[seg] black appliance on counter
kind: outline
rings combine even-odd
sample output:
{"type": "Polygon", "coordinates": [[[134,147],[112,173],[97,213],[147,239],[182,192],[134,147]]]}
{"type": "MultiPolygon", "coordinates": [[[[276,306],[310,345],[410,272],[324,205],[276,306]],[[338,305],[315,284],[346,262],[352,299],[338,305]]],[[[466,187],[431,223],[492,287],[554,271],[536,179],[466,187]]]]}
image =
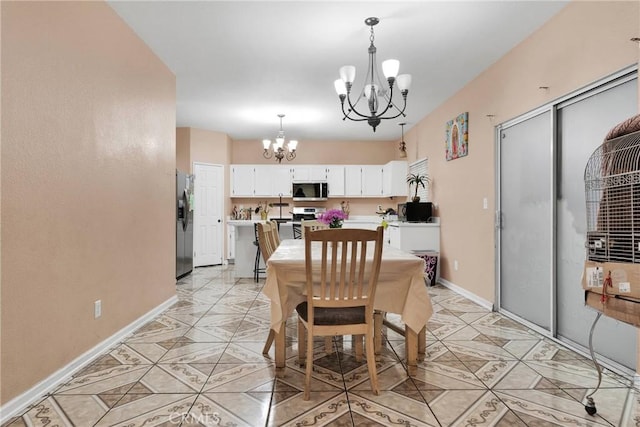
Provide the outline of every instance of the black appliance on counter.
{"type": "Polygon", "coordinates": [[[431,221],[433,206],[431,202],[408,202],[406,203],[398,204],[398,208],[397,212],[399,221],[410,222],[429,222],[431,221]]]}

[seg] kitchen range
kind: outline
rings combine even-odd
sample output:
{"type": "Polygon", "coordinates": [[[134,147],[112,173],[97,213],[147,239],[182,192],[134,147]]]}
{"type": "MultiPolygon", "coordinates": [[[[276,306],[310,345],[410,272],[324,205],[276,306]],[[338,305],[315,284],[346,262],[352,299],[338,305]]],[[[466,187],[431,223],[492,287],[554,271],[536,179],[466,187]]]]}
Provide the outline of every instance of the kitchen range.
{"type": "Polygon", "coordinates": [[[326,211],[326,208],[314,207],[293,207],[291,211],[292,215],[292,220],[294,223],[298,223],[302,220],[316,220],[317,216],[326,211]]]}

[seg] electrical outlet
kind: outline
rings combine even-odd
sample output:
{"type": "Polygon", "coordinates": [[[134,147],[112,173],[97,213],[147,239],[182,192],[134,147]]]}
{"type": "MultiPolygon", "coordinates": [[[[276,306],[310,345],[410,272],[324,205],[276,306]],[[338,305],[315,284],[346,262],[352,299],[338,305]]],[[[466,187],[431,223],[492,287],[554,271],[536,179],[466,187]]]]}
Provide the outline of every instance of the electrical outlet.
{"type": "Polygon", "coordinates": [[[488,209],[488,201],[487,197],[484,197],[483,200],[483,209],[486,210],[488,209]]]}
{"type": "Polygon", "coordinates": [[[101,317],[102,311],[101,304],[101,300],[96,300],[94,303],[94,318],[96,319],[100,317],[101,317]]]}
{"type": "Polygon", "coordinates": [[[458,271],[459,267],[459,265],[458,260],[454,260],[454,270],[457,271],[458,271]]]}

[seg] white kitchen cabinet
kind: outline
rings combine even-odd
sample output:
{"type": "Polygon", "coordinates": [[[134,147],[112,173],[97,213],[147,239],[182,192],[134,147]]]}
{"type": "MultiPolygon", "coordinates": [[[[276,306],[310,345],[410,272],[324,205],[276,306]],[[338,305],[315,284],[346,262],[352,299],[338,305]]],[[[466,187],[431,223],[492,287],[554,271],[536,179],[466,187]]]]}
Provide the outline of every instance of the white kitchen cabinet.
{"type": "Polygon", "coordinates": [[[326,171],[326,166],[316,165],[302,165],[298,166],[293,166],[293,181],[319,182],[324,182],[327,180],[326,171]]]}
{"type": "Polygon", "coordinates": [[[272,166],[271,169],[272,169],[271,176],[266,178],[272,182],[271,196],[276,196],[291,197],[292,193],[292,169],[288,166],[272,166]]]}
{"type": "Polygon", "coordinates": [[[398,226],[389,225],[387,228],[387,236],[388,240],[385,242],[387,243],[391,246],[396,248],[400,248],[400,231],[398,226]]]}
{"type": "Polygon", "coordinates": [[[367,197],[382,197],[383,191],[383,165],[361,165],[361,172],[362,176],[361,181],[362,190],[361,195],[367,197]]]}
{"type": "Polygon", "coordinates": [[[227,224],[227,229],[228,233],[227,246],[227,251],[228,249],[227,258],[228,260],[232,260],[235,259],[235,226],[227,224]]]}
{"type": "Polygon", "coordinates": [[[382,197],[382,189],[383,165],[349,165],[345,167],[345,196],[360,197],[382,197]]]}
{"type": "Polygon", "coordinates": [[[277,197],[281,194],[285,197],[291,197],[291,168],[287,166],[275,165],[233,165],[231,168],[231,193],[232,197],[277,197]]]}
{"type": "Polygon", "coordinates": [[[383,175],[382,190],[383,196],[388,197],[396,196],[407,197],[408,195],[408,186],[406,182],[406,178],[408,173],[408,165],[406,161],[391,161],[383,166],[383,175]]]}
{"type": "Polygon", "coordinates": [[[269,165],[254,165],[254,196],[259,197],[268,197],[273,195],[273,187],[274,179],[273,175],[275,171],[276,167],[269,165]]]}
{"type": "Polygon", "coordinates": [[[254,165],[232,165],[231,169],[231,193],[232,197],[250,197],[254,196],[254,165]]]}
{"type": "Polygon", "coordinates": [[[326,174],[328,186],[329,197],[336,197],[345,196],[345,166],[328,166],[326,169],[326,174]]]}
{"type": "Polygon", "coordinates": [[[408,252],[415,251],[440,251],[440,228],[439,223],[412,223],[399,222],[395,223],[390,223],[388,227],[389,245],[408,252]]]}
{"type": "Polygon", "coordinates": [[[345,167],[345,196],[355,196],[359,197],[362,196],[362,181],[361,166],[357,165],[349,165],[345,167]]]}
{"type": "Polygon", "coordinates": [[[385,165],[300,165],[296,166],[286,165],[230,165],[231,197],[254,197],[258,198],[283,196],[291,197],[292,182],[328,182],[329,197],[364,197],[407,196],[406,174],[407,168],[406,161],[392,161],[385,165]]]}
{"type": "MultiPolygon", "coordinates": [[[[439,223],[419,223],[391,222],[388,227],[388,244],[407,252],[416,251],[427,251],[440,252],[440,228],[439,223]]],[[[436,281],[440,279],[440,262],[437,262],[436,273],[436,281]]]]}

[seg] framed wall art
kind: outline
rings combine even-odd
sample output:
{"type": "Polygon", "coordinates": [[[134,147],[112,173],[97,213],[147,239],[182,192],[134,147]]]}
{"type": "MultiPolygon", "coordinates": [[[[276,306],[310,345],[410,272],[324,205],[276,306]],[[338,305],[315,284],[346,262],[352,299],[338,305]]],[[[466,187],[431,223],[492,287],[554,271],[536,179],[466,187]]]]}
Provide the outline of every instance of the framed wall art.
{"type": "Polygon", "coordinates": [[[451,160],[466,156],[468,153],[468,111],[459,115],[454,119],[448,122],[446,126],[445,142],[446,146],[446,160],[451,160]]]}

